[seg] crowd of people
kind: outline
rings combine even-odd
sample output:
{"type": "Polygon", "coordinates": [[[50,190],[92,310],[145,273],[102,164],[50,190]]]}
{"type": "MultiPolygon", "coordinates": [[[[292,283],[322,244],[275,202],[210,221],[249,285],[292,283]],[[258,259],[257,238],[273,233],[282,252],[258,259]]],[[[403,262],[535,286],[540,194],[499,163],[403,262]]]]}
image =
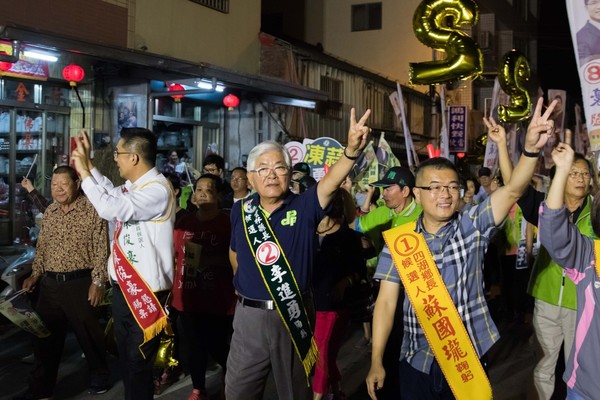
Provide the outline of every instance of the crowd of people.
{"type": "Polygon", "coordinates": [[[111,315],[126,399],[150,399],[185,371],[191,375],[192,386],[188,400],[208,399],[205,375],[210,356],[223,370],[220,399],[262,399],[268,378],[272,374],[279,399],[345,399],[337,357],[352,321],[363,324],[365,345],[371,346],[371,366],[366,379],[369,397],[415,399],[486,399],[492,396],[486,353],[500,337],[493,301],[501,294],[504,316],[532,326],[541,351],[532,376],[539,399],[550,399],[554,390],[556,364],[562,347],[567,361],[564,377],[570,399],[594,399],[598,392],[593,347],[600,332],[595,309],[598,272],[595,266],[600,219],[591,190],[596,173],[587,159],[571,150],[569,130],[552,153],[555,168],[548,193],[531,185],[538,158],[554,128],[551,116],[556,100],[544,110],[541,98],[527,128],[522,154],[516,166],[511,164],[504,127],[491,118],[484,119],[489,138],[498,145],[498,173],[483,167],[474,176],[462,174],[452,162],[442,157],[422,161],[414,171],[404,166],[392,167],[358,196],[349,174],[369,139],[368,110],[359,119],[352,108],[346,146],[341,157],[317,183],[307,163],[294,164],[285,147],[274,141],[261,142],[250,151],[246,167],[234,167],[227,182],[224,159],[216,154],[205,157],[189,199],[181,201],[183,181],[175,155],[162,172],[156,169],[156,137],[149,129],[124,128],[113,155],[124,184],[116,187],[92,163],[88,134],[82,130],[72,155],[73,167],[57,167],[52,178],[52,204],[47,204],[27,179],[22,182],[32,199],[45,209],[32,276],[23,283],[27,291],[39,290],[36,308],[52,335],[34,340],[35,362],[25,399],[52,398],[67,324],[74,330],[90,369],[90,393],[103,394],[111,386],[106,361],[106,343],[95,310],[108,288],[112,290],[111,315]],[[174,355],[181,365],[158,370],[154,363],[165,329],[175,331],[174,355]],[[374,310],[362,300],[376,296],[374,310]],[[390,350],[393,341],[402,345],[390,350]]]}

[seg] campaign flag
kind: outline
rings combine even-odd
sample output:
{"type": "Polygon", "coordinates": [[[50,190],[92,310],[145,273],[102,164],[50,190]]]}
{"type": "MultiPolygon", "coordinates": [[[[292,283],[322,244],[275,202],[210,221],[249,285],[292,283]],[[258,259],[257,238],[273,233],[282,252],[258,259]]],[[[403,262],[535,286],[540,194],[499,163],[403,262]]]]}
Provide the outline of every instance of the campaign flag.
{"type": "Polygon", "coordinates": [[[0,312],[8,319],[20,328],[41,338],[48,337],[50,333],[39,316],[31,306],[26,290],[23,289],[12,294],[0,301],[0,312]]]}
{"type": "Polygon", "coordinates": [[[401,165],[401,164],[397,157],[393,153],[389,143],[385,139],[385,135],[383,131],[380,136],[379,143],[376,152],[376,156],[379,167],[378,171],[380,180],[388,169],[392,167],[401,165]]]}
{"type": "Polygon", "coordinates": [[[362,191],[366,190],[369,184],[379,180],[379,166],[372,140],[366,147],[355,164],[355,168],[353,168],[354,173],[354,177],[351,176],[353,182],[355,182],[359,189],[362,191]]]}
{"type": "Polygon", "coordinates": [[[442,125],[440,135],[440,148],[441,152],[440,156],[445,158],[449,158],[449,148],[448,127],[446,109],[446,86],[444,83],[441,87],[440,101],[441,105],[441,113],[442,125]]]}

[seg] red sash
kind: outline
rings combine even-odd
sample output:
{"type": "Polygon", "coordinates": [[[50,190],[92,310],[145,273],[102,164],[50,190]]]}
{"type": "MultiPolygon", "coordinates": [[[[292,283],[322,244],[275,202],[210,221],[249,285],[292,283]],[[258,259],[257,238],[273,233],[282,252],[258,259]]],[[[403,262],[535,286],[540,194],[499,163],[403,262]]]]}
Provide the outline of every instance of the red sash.
{"type": "Polygon", "coordinates": [[[118,237],[121,231],[123,222],[117,221],[115,227],[112,254],[114,267],[117,280],[128,306],[138,325],[143,332],[144,340],[140,347],[145,343],[160,333],[167,325],[167,317],[160,303],[149,286],[124,254],[118,242],[118,237]]]}

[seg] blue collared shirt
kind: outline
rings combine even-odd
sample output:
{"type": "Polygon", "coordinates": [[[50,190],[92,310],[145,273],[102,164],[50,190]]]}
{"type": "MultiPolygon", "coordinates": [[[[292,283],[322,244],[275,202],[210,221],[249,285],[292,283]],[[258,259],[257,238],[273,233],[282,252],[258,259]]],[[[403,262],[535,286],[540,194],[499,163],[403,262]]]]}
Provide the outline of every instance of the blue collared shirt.
{"type": "MultiPolygon", "coordinates": [[[[489,313],[484,295],[483,278],[483,260],[489,241],[495,230],[495,224],[489,197],[480,204],[472,207],[458,214],[435,234],[426,233],[422,223],[422,214],[417,221],[416,232],[422,233],[453,301],[475,347],[479,357],[485,354],[499,338],[499,333],[489,313]]],[[[404,333],[401,350],[401,360],[405,358],[415,369],[428,374],[435,358],[417,318],[410,302],[406,296],[403,303],[404,323],[404,333]]],[[[399,283],[400,279],[387,246],[384,246],[374,278],[399,283]]]]}

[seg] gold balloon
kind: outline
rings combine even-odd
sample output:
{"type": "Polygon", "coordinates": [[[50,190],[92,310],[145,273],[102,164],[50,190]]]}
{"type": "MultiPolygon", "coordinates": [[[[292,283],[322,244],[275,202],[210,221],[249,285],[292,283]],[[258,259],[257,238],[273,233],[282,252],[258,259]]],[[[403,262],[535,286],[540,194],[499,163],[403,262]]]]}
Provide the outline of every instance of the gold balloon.
{"type": "Polygon", "coordinates": [[[169,324],[163,333],[161,338],[157,355],[154,364],[155,367],[160,368],[166,368],[173,367],[178,365],[178,360],[173,358],[174,352],[175,338],[174,334],[170,325],[169,324]]]}
{"type": "Polygon", "coordinates": [[[413,84],[433,84],[446,83],[478,76],[483,70],[483,55],[477,43],[465,33],[457,29],[463,25],[471,26],[476,24],[478,20],[478,7],[474,0],[424,0],[416,9],[413,19],[413,29],[418,40],[430,48],[445,51],[448,58],[441,60],[409,64],[409,81],[413,84]],[[448,20],[452,20],[450,27],[448,20]]]}
{"type": "Polygon", "coordinates": [[[530,116],[531,108],[531,99],[526,87],[531,75],[530,68],[527,58],[517,50],[513,49],[504,55],[501,66],[500,64],[498,79],[503,91],[507,93],[510,97],[510,105],[498,105],[498,117],[501,122],[517,122],[526,119],[530,116]]]}

